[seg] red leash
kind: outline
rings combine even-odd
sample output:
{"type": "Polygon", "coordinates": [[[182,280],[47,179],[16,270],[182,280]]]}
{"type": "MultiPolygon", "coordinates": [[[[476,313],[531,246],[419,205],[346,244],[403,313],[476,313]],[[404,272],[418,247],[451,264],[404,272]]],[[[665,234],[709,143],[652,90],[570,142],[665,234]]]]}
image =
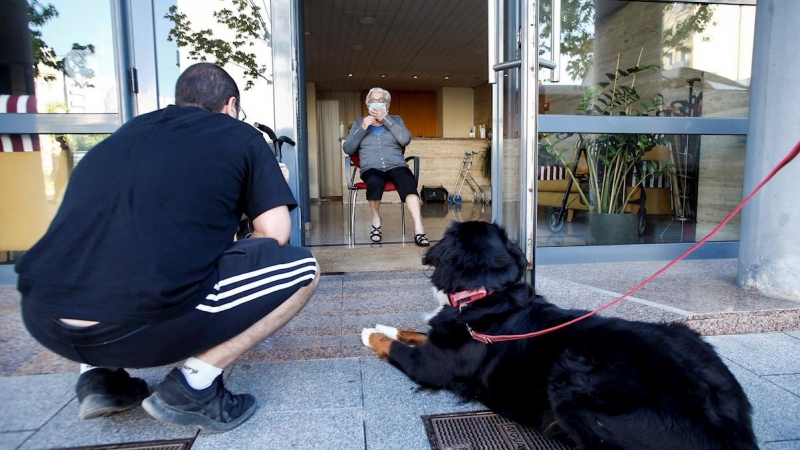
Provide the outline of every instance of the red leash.
{"type": "Polygon", "coordinates": [[[800,151],[800,142],[798,142],[789,153],[742,202],[733,209],[720,224],[711,231],[708,235],[661,269],[618,298],[584,315],[559,325],[542,330],[525,334],[513,335],[488,335],[476,332],[468,327],[469,332],[474,339],[486,344],[497,342],[525,339],[538,336],[561,329],[594,315],[620,302],[640,289],[662,274],[671,267],[683,259],[705,243],[728,223],[759,190],[779,171],[797,156],[800,151]]]}

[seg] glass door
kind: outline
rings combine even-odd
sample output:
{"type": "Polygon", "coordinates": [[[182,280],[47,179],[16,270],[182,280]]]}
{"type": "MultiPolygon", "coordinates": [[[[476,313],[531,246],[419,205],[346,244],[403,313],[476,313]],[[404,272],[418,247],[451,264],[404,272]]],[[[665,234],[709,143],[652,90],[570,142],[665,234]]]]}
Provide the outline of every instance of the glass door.
{"type": "Polygon", "coordinates": [[[291,214],[292,222],[292,231],[290,241],[292,245],[305,245],[304,226],[309,220],[308,164],[307,153],[307,135],[305,121],[305,82],[299,62],[303,60],[302,49],[303,23],[302,2],[295,0],[272,0],[271,5],[270,24],[272,35],[273,82],[275,133],[279,136],[287,136],[295,141],[296,146],[282,145],[282,160],[288,167],[291,175],[289,185],[299,205],[291,214]]]}
{"type": "Polygon", "coordinates": [[[504,226],[510,236],[517,241],[524,252],[529,263],[529,269],[533,268],[535,233],[534,177],[535,158],[537,97],[536,93],[538,66],[537,2],[530,2],[515,0],[488,0],[489,16],[489,81],[493,86],[492,160],[497,162],[493,167],[493,179],[501,181],[492,185],[492,216],[494,221],[504,226]]]}

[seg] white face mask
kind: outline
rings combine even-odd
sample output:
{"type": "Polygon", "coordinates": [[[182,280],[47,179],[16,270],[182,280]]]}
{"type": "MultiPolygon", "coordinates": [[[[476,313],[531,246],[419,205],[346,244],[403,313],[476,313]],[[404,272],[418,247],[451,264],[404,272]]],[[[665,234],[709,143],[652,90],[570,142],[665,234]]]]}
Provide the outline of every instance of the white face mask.
{"type": "Polygon", "coordinates": [[[377,103],[370,103],[369,102],[368,107],[370,111],[377,110],[387,111],[387,108],[385,103],[379,103],[375,102],[377,103]]]}

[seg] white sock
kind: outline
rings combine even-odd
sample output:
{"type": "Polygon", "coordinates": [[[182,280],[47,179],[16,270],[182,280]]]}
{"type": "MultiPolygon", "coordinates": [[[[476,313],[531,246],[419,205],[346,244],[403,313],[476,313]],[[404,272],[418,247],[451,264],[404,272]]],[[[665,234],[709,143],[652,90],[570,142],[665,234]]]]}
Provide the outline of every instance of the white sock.
{"type": "Polygon", "coordinates": [[[81,363],[80,366],[80,373],[82,374],[90,370],[104,368],[113,371],[115,371],[119,368],[113,367],[95,366],[83,363],[81,363]]]}
{"type": "Polygon", "coordinates": [[[214,366],[194,357],[190,357],[180,369],[189,385],[194,389],[201,390],[209,387],[213,382],[224,370],[214,366]]]}

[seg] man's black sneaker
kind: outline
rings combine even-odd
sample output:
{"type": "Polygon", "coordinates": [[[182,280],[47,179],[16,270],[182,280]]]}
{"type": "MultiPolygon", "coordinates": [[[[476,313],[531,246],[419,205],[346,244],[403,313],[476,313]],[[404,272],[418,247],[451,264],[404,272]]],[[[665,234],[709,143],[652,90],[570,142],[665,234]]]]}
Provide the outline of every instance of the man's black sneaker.
{"type": "Polygon", "coordinates": [[[124,370],[120,368],[115,371],[103,368],[95,368],[81,374],[77,382],[76,391],[80,405],[78,414],[80,419],[90,419],[107,415],[134,407],[140,404],[149,394],[146,382],[138,378],[133,378],[124,370]]]}
{"type": "Polygon", "coordinates": [[[142,402],[142,406],[150,415],[159,420],[172,424],[198,427],[206,431],[221,432],[233,429],[251,417],[256,409],[255,398],[249,394],[233,394],[223,386],[222,374],[218,376],[208,388],[201,390],[196,390],[190,387],[179,369],[174,368],[159,385],[154,388],[154,393],[142,402]]]}

